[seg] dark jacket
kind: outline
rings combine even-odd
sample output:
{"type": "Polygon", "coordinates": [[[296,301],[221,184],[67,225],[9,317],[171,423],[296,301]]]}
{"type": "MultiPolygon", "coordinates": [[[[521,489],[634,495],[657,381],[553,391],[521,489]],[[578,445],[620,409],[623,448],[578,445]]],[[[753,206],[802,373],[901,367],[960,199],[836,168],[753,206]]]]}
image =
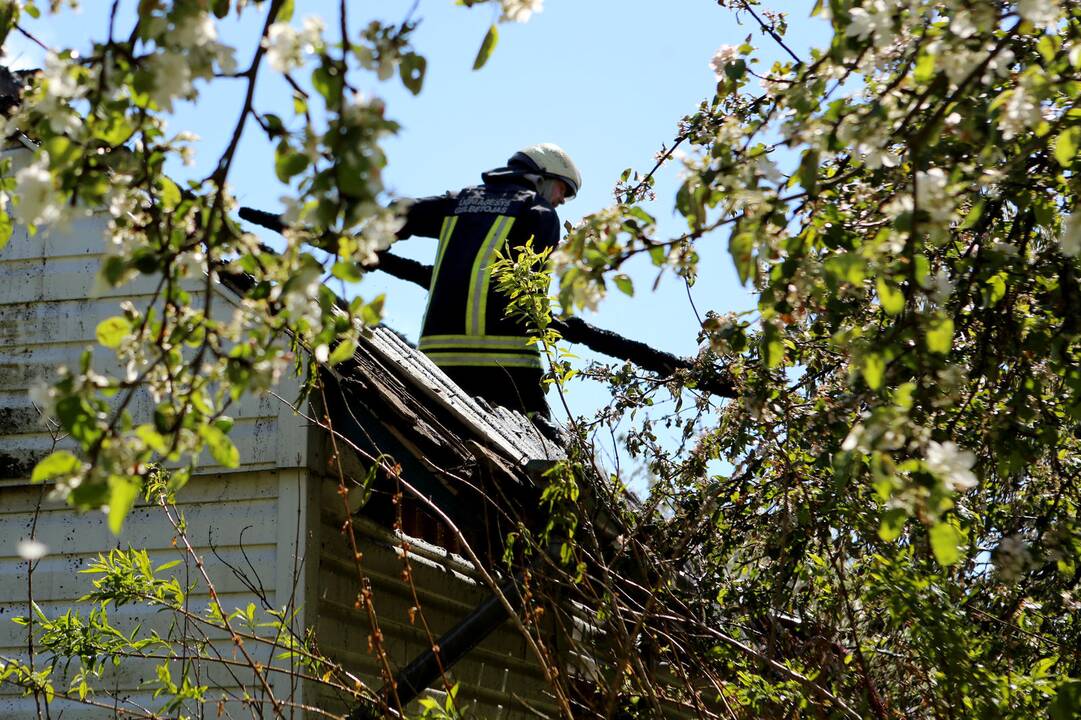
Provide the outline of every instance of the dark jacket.
{"type": "Polygon", "coordinates": [[[418,235],[439,239],[426,313],[423,322],[419,346],[440,368],[529,368],[536,372],[539,380],[540,359],[536,347],[527,344],[528,330],[521,321],[506,317],[508,298],[496,290],[491,268],[497,252],[509,257],[531,237],[534,250],[554,248],[559,240],[559,220],[554,208],[530,187],[510,179],[459,190],[443,196],[419,199],[408,208],[405,225],[397,235],[402,238],[418,235]]]}

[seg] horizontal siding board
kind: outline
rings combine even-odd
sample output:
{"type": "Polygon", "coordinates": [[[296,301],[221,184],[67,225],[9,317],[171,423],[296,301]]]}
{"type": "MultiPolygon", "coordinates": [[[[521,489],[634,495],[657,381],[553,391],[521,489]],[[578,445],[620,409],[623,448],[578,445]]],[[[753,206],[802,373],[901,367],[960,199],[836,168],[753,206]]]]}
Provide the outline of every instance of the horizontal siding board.
{"type": "MultiPolygon", "coordinates": [[[[126,283],[113,287],[99,279],[98,275],[102,257],[87,256],[36,258],[0,263],[0,306],[25,302],[29,299],[49,302],[64,301],[99,300],[116,304],[116,300],[132,296],[153,296],[160,283],[160,277],[139,274],[126,283]]],[[[181,281],[179,286],[192,294],[205,289],[205,274],[200,278],[187,278],[181,281]]]]}
{"type": "MultiPolygon", "coordinates": [[[[217,503],[246,500],[264,500],[276,498],[278,494],[277,484],[269,480],[271,474],[260,471],[211,475],[203,476],[180,489],[177,495],[177,506],[183,509],[190,505],[202,503],[217,503]]],[[[27,516],[36,506],[41,486],[24,483],[15,486],[0,488],[0,517],[7,515],[27,516]]],[[[65,507],[62,502],[46,499],[43,509],[50,511],[63,511],[65,507]]]]}
{"type": "MultiPolygon", "coordinates": [[[[294,459],[294,465],[303,461],[304,446],[284,439],[276,416],[239,417],[229,435],[239,452],[239,467],[234,469],[225,468],[214,461],[208,450],[199,456],[196,475],[246,471],[254,467],[271,468],[288,466],[281,458],[285,450],[300,454],[300,460],[294,459]]],[[[30,405],[18,411],[0,409],[0,419],[13,418],[27,423],[34,422],[34,426],[25,426],[25,432],[5,432],[6,428],[0,425],[0,479],[28,478],[35,463],[54,450],[54,438],[37,420],[37,411],[30,405]]],[[[55,444],[56,449],[76,450],[76,444],[68,437],[55,444]]],[[[149,421],[149,413],[133,415],[136,424],[149,421]]]]}
{"type": "MultiPolygon", "coordinates": [[[[117,539],[108,529],[106,516],[99,511],[77,515],[66,508],[42,512],[37,523],[37,537],[56,553],[78,552],[84,548],[107,549],[119,544],[144,549],[166,549],[171,547],[173,532],[158,508],[137,507],[127,516],[122,534],[117,539]]],[[[276,508],[274,500],[241,500],[210,505],[195,505],[184,508],[188,536],[193,543],[222,545],[235,543],[243,527],[252,526],[244,535],[245,542],[255,545],[275,543],[276,508]]],[[[24,518],[0,516],[0,537],[12,544],[24,534],[27,524],[24,518]]]]}
{"type": "MultiPolygon", "coordinates": [[[[248,591],[248,587],[226,567],[225,562],[243,571],[247,580],[258,587],[272,588],[275,582],[276,560],[276,545],[253,546],[245,543],[244,547],[216,545],[215,552],[205,552],[205,559],[210,565],[208,572],[218,593],[238,593],[248,591]]],[[[33,575],[35,600],[62,602],[80,597],[92,590],[93,582],[100,575],[84,572],[97,557],[97,553],[49,554],[37,564],[33,575]]],[[[0,558],[0,606],[25,602],[28,593],[25,564],[12,557],[0,558]]],[[[154,567],[179,559],[182,563],[162,574],[166,577],[176,577],[184,587],[189,582],[198,582],[199,587],[204,587],[194,562],[177,551],[159,550],[148,554],[154,567]]]]}
{"type": "MultiPolygon", "coordinates": [[[[0,306],[0,344],[30,346],[51,344],[56,338],[63,338],[65,342],[80,341],[94,344],[96,327],[103,320],[121,313],[118,299],[82,299],[47,302],[28,297],[22,302],[0,306]]],[[[127,295],[124,299],[130,300],[139,309],[144,311],[152,299],[151,295],[127,295]]],[[[202,294],[193,296],[191,306],[202,308],[202,294]]]]}
{"type": "Polygon", "coordinates": [[[56,226],[42,229],[34,235],[30,235],[24,226],[16,225],[11,238],[0,257],[0,261],[26,260],[32,258],[55,258],[96,256],[102,254],[105,248],[105,239],[109,218],[99,215],[78,220],[65,227],[56,226]]]}
{"type": "Polygon", "coordinates": [[[66,341],[62,339],[57,339],[48,345],[0,345],[0,391],[8,392],[19,391],[24,392],[36,382],[54,378],[58,367],[63,366],[76,367],[81,353],[86,347],[86,341],[66,341]]]}

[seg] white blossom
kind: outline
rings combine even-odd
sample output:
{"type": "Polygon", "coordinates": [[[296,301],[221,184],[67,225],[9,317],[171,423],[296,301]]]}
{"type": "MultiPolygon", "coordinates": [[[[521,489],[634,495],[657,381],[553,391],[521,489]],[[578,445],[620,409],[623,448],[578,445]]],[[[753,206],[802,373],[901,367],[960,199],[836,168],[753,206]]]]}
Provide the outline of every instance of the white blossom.
{"type": "Polygon", "coordinates": [[[942,168],[931,168],[926,171],[917,173],[916,192],[916,200],[920,208],[928,213],[933,221],[943,222],[949,219],[954,209],[954,203],[947,191],[948,178],[942,168]]]}
{"type": "Polygon", "coordinates": [[[17,549],[18,555],[23,559],[29,561],[41,560],[48,552],[48,547],[41,542],[34,539],[23,539],[18,542],[17,549]]]}
{"type": "Polygon", "coordinates": [[[972,469],[975,463],[975,455],[970,451],[960,449],[952,440],[941,443],[931,440],[928,445],[925,457],[925,462],[928,470],[942,481],[948,490],[952,492],[963,492],[974,487],[978,484],[978,480],[972,469]]]}
{"type": "Polygon", "coordinates": [[[1009,92],[1009,96],[1003,108],[999,123],[1004,139],[1009,140],[1040,122],[1042,117],[1038,101],[1028,91],[1024,82],[1022,82],[1009,92]]]}
{"type": "Polygon", "coordinates": [[[945,269],[941,269],[931,277],[931,291],[933,299],[939,303],[944,303],[950,298],[956,286],[945,269]]]}
{"type": "Polygon", "coordinates": [[[71,107],[71,102],[85,96],[85,90],[69,71],[70,62],[49,51],[46,56],[44,67],[41,75],[42,79],[43,95],[35,104],[35,109],[48,119],[50,127],[55,133],[76,136],[83,123],[80,117],[71,107]]]}
{"type": "Polygon", "coordinates": [[[29,386],[28,393],[31,401],[38,409],[41,414],[41,421],[47,421],[55,416],[56,390],[52,385],[42,380],[38,380],[29,386]]]}
{"type": "Polygon", "coordinates": [[[874,170],[883,167],[891,168],[896,167],[899,163],[899,158],[893,151],[888,148],[882,147],[877,144],[866,143],[862,143],[857,146],[857,151],[863,158],[864,164],[870,169],[874,170]]]}
{"type": "Polygon", "coordinates": [[[1061,17],[1061,8],[1056,0],[1018,0],[1017,9],[1021,17],[1038,27],[1046,29],[1053,28],[1059,21],[1061,17]]]}
{"type": "Polygon", "coordinates": [[[853,426],[841,445],[841,450],[847,452],[854,450],[860,447],[866,429],[862,423],[858,423],[853,426]]]}
{"type": "Polygon", "coordinates": [[[1062,223],[1062,228],[1058,238],[1060,252],[1064,255],[1070,257],[1077,257],[1081,252],[1081,213],[1075,212],[1064,217],[1062,223]]]}
{"type": "Polygon", "coordinates": [[[61,59],[55,52],[47,52],[44,67],[42,71],[42,78],[46,87],[47,94],[54,98],[71,99],[82,96],[83,92],[73,75],[69,71],[69,62],[61,59]]]}
{"type": "Polygon", "coordinates": [[[177,23],[169,38],[170,42],[179,46],[190,47],[207,45],[216,40],[217,34],[214,22],[206,12],[196,12],[185,16],[177,23]]]}
{"type": "Polygon", "coordinates": [[[1003,48],[988,61],[988,75],[992,75],[1001,77],[1009,74],[1016,59],[1014,52],[1008,48],[1003,48]]]}
{"type": "Polygon", "coordinates": [[[978,32],[979,28],[972,13],[960,7],[952,18],[949,27],[951,33],[957,37],[964,39],[970,37],[978,32]]]}
{"type": "Polygon", "coordinates": [[[62,216],[63,207],[59,197],[54,189],[52,176],[49,170],[49,154],[43,151],[37,161],[19,170],[15,176],[16,186],[15,190],[19,200],[18,204],[14,209],[15,219],[26,225],[50,224],[58,221],[62,216]]]}
{"type": "Polygon", "coordinates": [[[358,242],[358,261],[364,264],[372,264],[378,261],[376,253],[387,249],[397,238],[397,233],[404,224],[404,218],[392,212],[380,212],[367,220],[362,231],[356,238],[358,242]]]}
{"type": "Polygon", "coordinates": [[[325,26],[321,18],[310,16],[303,19],[302,28],[299,32],[286,22],[278,22],[271,25],[263,42],[268,62],[274,68],[280,72],[290,72],[303,64],[304,56],[314,53],[322,43],[322,34],[325,26]]]}
{"type": "Polygon", "coordinates": [[[180,97],[187,97],[192,91],[192,79],[190,66],[181,54],[168,50],[164,50],[148,57],[144,65],[152,76],[150,96],[153,101],[166,112],[172,112],[174,99],[180,97]]]}
{"type": "MultiPolygon", "coordinates": [[[[321,276],[318,268],[305,267],[298,270],[289,281],[283,299],[285,308],[293,320],[303,327],[305,324],[310,329],[318,328],[321,320],[321,308],[318,301],[321,284],[321,276]]],[[[276,295],[281,291],[276,287],[271,296],[272,300],[277,299],[276,295]]]]}
{"type": "Polygon", "coordinates": [[[865,6],[850,9],[850,22],[845,32],[846,37],[856,37],[862,41],[872,35],[879,48],[888,44],[893,40],[893,13],[887,6],[884,0],[874,0],[865,6]]]}
{"type": "Polygon", "coordinates": [[[739,58],[739,48],[735,45],[722,45],[717,50],[710,61],[710,66],[719,80],[724,78],[725,72],[725,66],[739,58]]]}
{"type": "Polygon", "coordinates": [[[777,183],[784,178],[774,161],[765,154],[759,156],[755,164],[755,172],[769,182],[777,183]]]}
{"type": "Polygon", "coordinates": [[[534,13],[540,13],[543,8],[543,0],[501,0],[502,10],[502,17],[504,20],[521,23],[527,22],[534,13]]]}

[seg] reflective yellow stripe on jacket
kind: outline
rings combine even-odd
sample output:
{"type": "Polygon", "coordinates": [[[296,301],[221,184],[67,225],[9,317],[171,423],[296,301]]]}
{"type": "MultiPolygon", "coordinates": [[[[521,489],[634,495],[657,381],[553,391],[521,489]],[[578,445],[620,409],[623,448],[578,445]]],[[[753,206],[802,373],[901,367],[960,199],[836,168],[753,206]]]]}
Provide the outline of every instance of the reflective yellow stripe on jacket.
{"type": "MultiPolygon", "coordinates": [[[[443,221],[440,233],[435,264],[434,263],[429,290],[429,298],[434,292],[436,282],[449,241],[457,222],[457,216],[446,216],[443,221]]],[[[430,304],[425,311],[421,326],[422,328],[426,323],[427,315],[430,304]]]]}
{"type": "Polygon", "coordinates": [[[473,366],[541,368],[540,358],[530,338],[518,336],[433,335],[421,338],[418,347],[439,366],[473,366]]]}
{"type": "Polygon", "coordinates": [[[491,280],[491,264],[494,254],[503,246],[514,222],[514,218],[500,215],[492,225],[476,258],[472,270],[468,294],[465,323],[466,333],[472,336],[483,336],[485,331],[485,319],[487,303],[487,296],[491,280]]]}
{"type": "Polygon", "coordinates": [[[438,366],[442,367],[465,366],[490,367],[525,368],[541,368],[540,359],[538,353],[505,353],[444,351],[426,350],[425,354],[438,366]]]}

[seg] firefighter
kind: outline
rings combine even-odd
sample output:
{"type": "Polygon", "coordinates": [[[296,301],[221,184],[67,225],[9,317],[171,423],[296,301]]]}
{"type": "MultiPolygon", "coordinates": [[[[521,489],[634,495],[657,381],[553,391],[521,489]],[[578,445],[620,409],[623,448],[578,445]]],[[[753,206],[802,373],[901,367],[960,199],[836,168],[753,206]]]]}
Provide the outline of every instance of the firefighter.
{"type": "Polygon", "coordinates": [[[538,348],[528,342],[528,330],[522,321],[506,317],[508,299],[496,289],[491,270],[497,251],[509,257],[530,238],[536,251],[555,247],[560,240],[560,224],[555,208],[578,193],[582,177],[566,152],[552,143],[529,146],[510,157],[505,166],[482,173],[483,184],[438,196],[416,200],[408,207],[405,223],[397,237],[425,236],[439,239],[419,348],[465,391],[497,405],[547,418],[549,414],[542,384],[543,372],[538,348]]]}

